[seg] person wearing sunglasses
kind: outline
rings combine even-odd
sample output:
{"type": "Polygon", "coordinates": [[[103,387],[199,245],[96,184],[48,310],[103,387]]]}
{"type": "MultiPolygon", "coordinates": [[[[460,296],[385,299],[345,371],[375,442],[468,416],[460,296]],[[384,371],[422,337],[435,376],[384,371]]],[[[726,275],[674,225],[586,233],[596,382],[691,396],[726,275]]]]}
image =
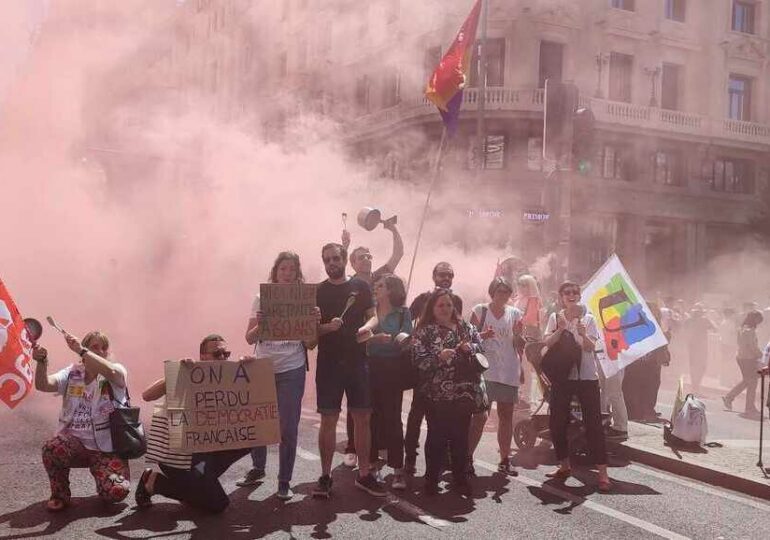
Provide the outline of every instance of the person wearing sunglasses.
{"type": "Polygon", "coordinates": [[[336,428],[340,413],[343,394],[346,398],[349,412],[353,418],[355,445],[358,455],[359,473],[355,481],[355,486],[374,496],[384,497],[387,493],[371,472],[370,462],[371,428],[370,424],[371,402],[369,367],[364,344],[357,341],[357,330],[375,314],[371,287],[364,280],[346,277],[347,252],[343,245],[331,243],[322,247],[322,258],[328,279],[319,284],[317,290],[317,305],[321,311],[316,376],[317,409],[322,418],[319,433],[319,450],[321,461],[322,473],[313,492],[314,497],[329,498],[332,487],[331,469],[336,442],[336,428]]]}
{"type": "MultiPolygon", "coordinates": [[[[218,479],[234,463],[250,452],[249,448],[187,454],[172,453],[168,448],[168,434],[166,425],[165,440],[163,434],[156,434],[154,422],[148,438],[148,456],[151,452],[164,454],[163,458],[157,459],[161,472],[146,468],[137,484],[135,499],[138,507],[143,509],[152,506],[152,495],[159,495],[186,503],[193,507],[213,513],[219,513],[225,510],[229,504],[229,499],[218,479]],[[152,450],[163,447],[160,452],[152,450]]],[[[216,333],[207,336],[201,341],[199,351],[201,361],[226,361],[231,355],[224,338],[216,333]]],[[[166,378],[161,378],[146,389],[141,396],[146,401],[155,401],[166,395],[166,378]]],[[[190,358],[181,362],[193,362],[190,358]]]]}
{"type": "MultiPolygon", "coordinates": [[[[420,294],[414,299],[409,308],[410,313],[415,326],[423,312],[428,301],[433,293],[437,290],[447,290],[458,316],[462,316],[463,304],[462,299],[456,294],[451,291],[454,277],[453,267],[450,263],[442,261],[436,264],[432,273],[432,277],[434,284],[434,289],[420,294]]],[[[416,471],[417,452],[422,423],[425,417],[425,404],[418,392],[413,392],[412,400],[404,438],[405,456],[405,472],[410,475],[414,475],[416,471]]]]}
{"type": "Polygon", "coordinates": [[[572,366],[566,381],[551,381],[551,390],[549,420],[549,427],[557,459],[561,465],[555,470],[547,474],[548,477],[563,481],[572,475],[567,435],[570,418],[572,398],[576,396],[581,406],[588,446],[589,456],[598,469],[598,489],[602,492],[610,492],[611,484],[607,471],[607,458],[604,433],[602,428],[601,413],[601,402],[595,351],[596,342],[600,334],[593,316],[580,304],[581,292],[579,285],[570,281],[565,281],[558,289],[559,298],[562,309],[550,316],[545,329],[545,345],[549,348],[554,346],[562,337],[565,332],[571,333],[572,341],[580,347],[579,363],[572,366]]]}

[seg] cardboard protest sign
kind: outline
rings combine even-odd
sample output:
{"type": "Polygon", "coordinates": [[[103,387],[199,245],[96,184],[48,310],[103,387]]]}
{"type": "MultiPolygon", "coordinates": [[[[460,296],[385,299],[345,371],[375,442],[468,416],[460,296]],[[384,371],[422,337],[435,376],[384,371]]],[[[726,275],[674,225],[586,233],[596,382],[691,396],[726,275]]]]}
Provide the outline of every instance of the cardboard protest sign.
{"type": "Polygon", "coordinates": [[[316,318],[313,312],[316,305],[316,285],[299,283],[293,284],[270,284],[260,284],[260,310],[263,315],[260,325],[259,339],[269,341],[300,340],[311,341],[317,339],[317,327],[316,318]]]}
{"type": "Polygon", "coordinates": [[[278,443],[280,435],[275,383],[271,358],[242,360],[237,362],[223,361],[189,362],[169,361],[165,362],[165,372],[170,449],[191,453],[247,448],[278,443]]]}

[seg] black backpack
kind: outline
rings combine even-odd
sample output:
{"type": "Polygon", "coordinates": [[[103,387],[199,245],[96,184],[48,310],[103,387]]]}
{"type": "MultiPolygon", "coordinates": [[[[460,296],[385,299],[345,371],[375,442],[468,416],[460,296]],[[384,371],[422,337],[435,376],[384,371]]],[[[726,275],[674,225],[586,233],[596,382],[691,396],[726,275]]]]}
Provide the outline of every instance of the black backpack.
{"type": "Polygon", "coordinates": [[[541,369],[552,385],[562,383],[568,380],[570,372],[574,365],[579,373],[582,356],[582,352],[572,333],[568,329],[561,332],[558,340],[549,348],[543,357],[541,363],[541,369]]]}

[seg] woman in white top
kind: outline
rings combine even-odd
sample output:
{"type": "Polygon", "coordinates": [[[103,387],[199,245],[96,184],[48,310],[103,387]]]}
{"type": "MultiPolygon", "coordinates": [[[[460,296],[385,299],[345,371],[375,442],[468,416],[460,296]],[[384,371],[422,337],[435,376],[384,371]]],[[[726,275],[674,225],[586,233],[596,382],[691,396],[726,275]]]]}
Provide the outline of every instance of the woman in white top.
{"type": "Polygon", "coordinates": [[[474,307],[471,316],[471,323],[479,329],[484,353],[489,363],[489,368],[484,374],[489,402],[497,402],[497,411],[499,423],[497,436],[500,454],[498,472],[514,476],[519,475],[510,459],[511,444],[513,432],[513,415],[515,405],[518,401],[519,386],[523,381],[520,357],[514,345],[514,335],[520,332],[522,314],[518,309],[507,304],[514,290],[509,281],[502,277],[496,277],[489,286],[488,292],[492,302],[485,304],[479,304],[474,307]]]}
{"type": "Polygon", "coordinates": [[[611,490],[611,483],[607,471],[607,459],[604,434],[601,419],[601,403],[595,352],[595,347],[599,334],[594,318],[579,303],[581,296],[580,286],[575,283],[567,281],[560,285],[558,292],[562,310],[550,316],[545,331],[545,344],[549,349],[562,339],[576,343],[581,352],[579,365],[572,367],[566,381],[551,381],[551,390],[549,420],[549,427],[557,458],[560,462],[560,467],[546,476],[565,481],[571,474],[567,436],[572,397],[576,395],[581,405],[589,453],[590,457],[598,469],[598,488],[602,493],[611,490]],[[562,336],[566,332],[570,333],[574,340],[570,340],[568,336],[562,336]]]}
{"type": "Polygon", "coordinates": [[[96,481],[97,493],[102,500],[113,503],[122,501],[130,491],[128,462],[113,453],[109,416],[115,409],[115,401],[124,404],[127,396],[125,367],[112,361],[109,351],[109,340],[105,334],[95,331],[87,334],[81,341],[69,334],[64,335],[70,349],[79,356],[78,362],[62,369],[52,375],[47,375],[48,357],[46,349],[36,345],[32,355],[37,364],[35,375],[35,387],[38,391],[56,393],[62,396],[63,402],[56,436],[45,442],[42,452],[42,461],[50,479],[51,495],[46,508],[52,512],[58,512],[69,506],[71,497],[69,479],[70,468],[88,467],[96,481]]]}
{"type": "MultiPolygon", "coordinates": [[[[317,344],[298,341],[263,341],[258,338],[262,316],[258,295],[253,303],[245,337],[247,342],[255,346],[255,357],[272,357],[275,377],[280,424],[281,440],[279,447],[279,468],[277,497],[282,500],[290,500],[293,496],[290,486],[296,455],[297,442],[302,400],[304,393],[307,365],[307,348],[313,348],[317,344]]],[[[299,256],[292,252],[287,251],[279,253],[270,272],[269,283],[304,283],[299,256]]],[[[253,448],[251,455],[253,467],[236,485],[241,486],[254,485],[265,476],[267,451],[265,446],[253,448]]],[[[320,312],[316,307],[316,314],[320,321],[320,312]]]]}

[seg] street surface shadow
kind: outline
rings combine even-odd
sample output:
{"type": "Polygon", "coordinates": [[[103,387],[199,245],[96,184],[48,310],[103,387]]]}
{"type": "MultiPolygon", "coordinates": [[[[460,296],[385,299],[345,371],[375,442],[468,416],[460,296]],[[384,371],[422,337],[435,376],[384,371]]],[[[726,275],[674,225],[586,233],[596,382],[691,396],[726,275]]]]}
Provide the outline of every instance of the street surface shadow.
{"type": "Polygon", "coordinates": [[[71,506],[64,511],[57,513],[50,513],[45,507],[47,500],[33,503],[23,509],[0,515],[0,524],[7,524],[14,529],[35,529],[29,532],[22,532],[7,536],[0,536],[4,540],[10,540],[37,537],[56,534],[70,524],[81,519],[90,519],[96,517],[111,517],[119,515],[129,506],[125,503],[107,504],[94,495],[93,497],[73,497],[71,506]]]}

